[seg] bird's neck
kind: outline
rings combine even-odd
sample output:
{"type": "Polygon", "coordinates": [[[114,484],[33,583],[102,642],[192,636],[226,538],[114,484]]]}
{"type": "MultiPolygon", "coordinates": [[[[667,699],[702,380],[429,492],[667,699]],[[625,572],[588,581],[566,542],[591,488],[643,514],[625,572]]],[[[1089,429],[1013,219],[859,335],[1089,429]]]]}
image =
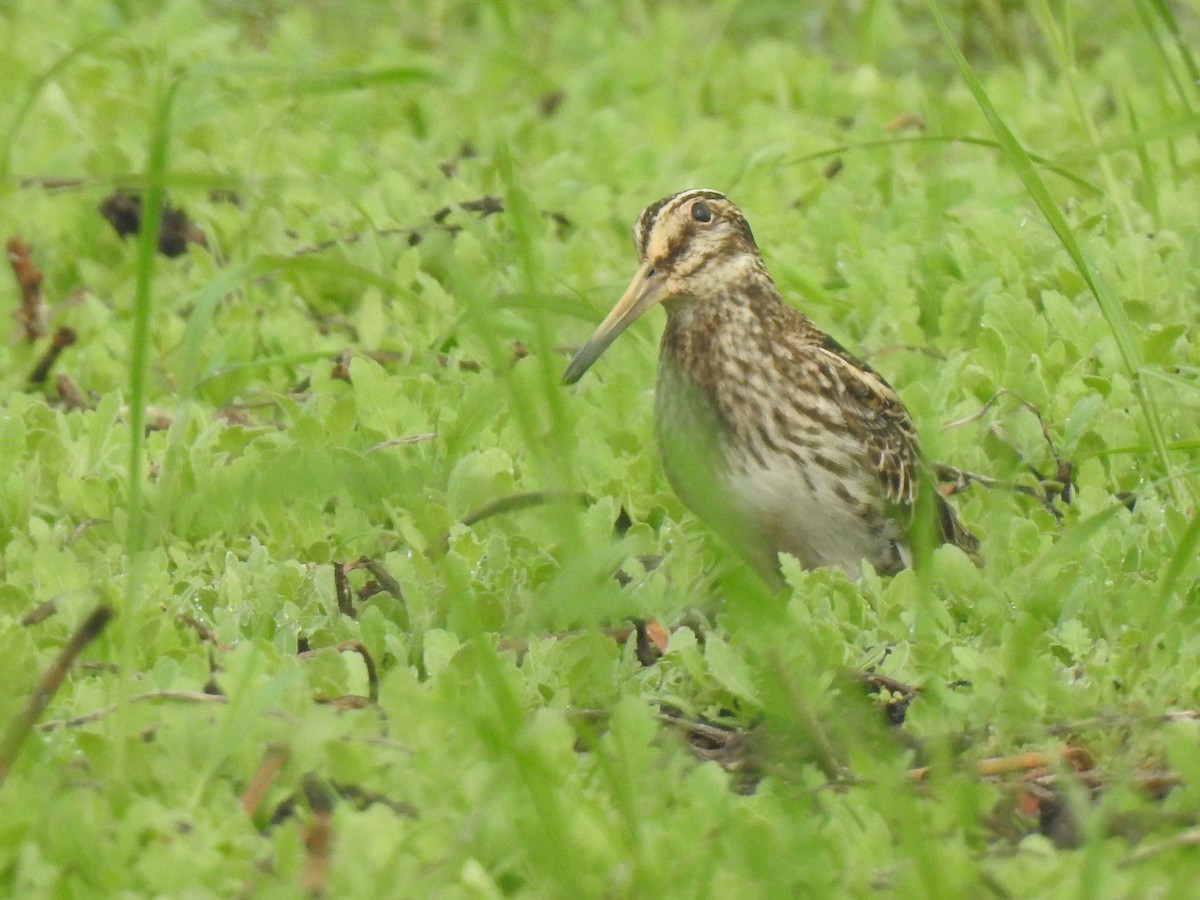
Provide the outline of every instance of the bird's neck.
{"type": "Polygon", "coordinates": [[[782,302],[772,278],[759,257],[748,254],[740,254],[731,258],[723,259],[697,271],[685,274],[686,293],[677,294],[664,303],[670,323],[678,327],[690,327],[706,320],[720,319],[725,311],[734,312],[739,309],[749,313],[755,308],[782,302]]]}
{"type": "Polygon", "coordinates": [[[720,268],[719,276],[696,282],[694,289],[685,294],[677,295],[664,302],[668,322],[663,338],[664,353],[675,345],[697,341],[703,343],[725,332],[743,333],[759,331],[760,323],[788,314],[785,309],[795,313],[781,298],[773,281],[760,259],[748,257],[744,263],[725,262],[720,268]]]}
{"type": "Polygon", "coordinates": [[[760,264],[746,269],[741,278],[707,285],[705,290],[673,297],[664,303],[668,319],[660,347],[661,364],[671,366],[699,385],[713,385],[725,373],[741,370],[745,362],[770,357],[769,346],[782,321],[800,319],[807,322],[801,314],[782,300],[771,278],[760,264]]]}

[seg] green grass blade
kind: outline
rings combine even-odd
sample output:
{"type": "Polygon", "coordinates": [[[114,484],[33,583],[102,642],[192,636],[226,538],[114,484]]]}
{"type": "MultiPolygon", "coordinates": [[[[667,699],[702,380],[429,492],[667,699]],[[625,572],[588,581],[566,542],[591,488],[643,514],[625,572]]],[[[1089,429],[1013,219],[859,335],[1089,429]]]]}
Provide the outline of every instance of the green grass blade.
{"type": "Polygon", "coordinates": [[[146,476],[145,430],[148,370],[154,274],[158,249],[158,236],[166,194],[166,174],[171,134],[171,113],[180,83],[177,79],[159,97],[150,130],[141,228],[136,246],[134,307],[131,328],[128,411],[129,443],[125,550],[127,570],[124,602],[125,606],[117,620],[117,658],[121,671],[132,674],[116,681],[117,712],[111,722],[112,768],[124,778],[128,756],[122,735],[128,734],[130,725],[129,699],[134,687],[133,674],[136,670],[136,627],[143,600],[148,517],[144,505],[144,480],[146,476]]]}
{"type": "MultiPolygon", "coordinates": [[[[1095,146],[1100,142],[1096,128],[1083,97],[1070,18],[1070,5],[1063,5],[1062,14],[1067,20],[1065,26],[1061,26],[1049,7],[1048,0],[1034,0],[1032,7],[1034,15],[1058,58],[1058,63],[1075,109],[1075,115],[1086,135],[1088,145],[1095,146]]],[[[1118,182],[1107,154],[1099,154],[1095,159],[1107,188],[1107,199],[1117,210],[1126,231],[1131,231],[1131,218],[1125,204],[1123,192],[1119,190],[1118,182]]]]}
{"type": "Polygon", "coordinates": [[[356,69],[306,69],[291,65],[283,65],[244,60],[200,64],[189,71],[191,76],[204,81],[232,78],[257,97],[295,96],[306,94],[334,94],[373,88],[419,83],[437,83],[443,78],[433,65],[386,66],[356,69]]]}
{"type": "Polygon", "coordinates": [[[1158,600],[1160,609],[1164,608],[1171,595],[1175,590],[1180,578],[1189,564],[1194,563],[1200,550],[1200,511],[1195,511],[1187,528],[1184,531],[1163,573],[1159,588],[1158,600]]]}
{"type": "Polygon", "coordinates": [[[1164,0],[1136,0],[1134,6],[1151,43],[1159,57],[1162,67],[1167,73],[1183,106],[1190,111],[1195,93],[1195,86],[1200,80],[1200,69],[1190,51],[1173,12],[1164,0]],[[1187,80],[1191,83],[1191,88],[1179,77],[1163,44],[1155,30],[1153,20],[1155,16],[1161,21],[1173,40],[1176,49],[1187,71],[1187,80]]]}
{"type": "Polygon", "coordinates": [[[324,359],[332,361],[332,354],[324,351],[308,351],[303,352],[260,357],[250,361],[235,362],[216,367],[212,367],[197,379],[194,386],[198,389],[218,378],[239,372],[264,372],[276,368],[287,368],[314,363],[324,359]]]}
{"type": "Polygon", "coordinates": [[[1160,141],[1169,141],[1183,137],[1194,137],[1200,130],[1200,114],[1191,113],[1181,117],[1160,122],[1137,130],[1136,133],[1103,140],[1090,147],[1084,148],[1055,157],[1057,164],[1068,164],[1093,160],[1102,155],[1111,154],[1126,150],[1136,150],[1160,141]]]}
{"type": "Polygon", "coordinates": [[[437,73],[429,69],[417,67],[402,66],[377,69],[322,72],[297,77],[294,71],[284,80],[274,87],[280,93],[289,95],[306,94],[324,94],[351,91],[419,82],[433,82],[438,80],[437,73]]]}
{"type": "MultiPolygon", "coordinates": [[[[1077,459],[1101,458],[1118,455],[1137,455],[1151,452],[1151,448],[1144,444],[1104,448],[1077,454],[1077,459]]],[[[1169,449],[1173,451],[1188,451],[1200,449],[1200,439],[1193,439],[1189,440],[1173,441],[1168,444],[1169,449]]]]}
{"type": "MultiPolygon", "coordinates": [[[[1159,196],[1159,190],[1156,167],[1148,151],[1146,141],[1138,140],[1135,148],[1142,174],[1142,199],[1156,224],[1161,220],[1159,196]]],[[[1125,107],[1130,126],[1132,138],[1140,138],[1141,132],[1140,120],[1132,100],[1127,93],[1125,97],[1125,107]]]]}
{"type": "Polygon", "coordinates": [[[999,114],[982,83],[956,43],[936,0],[928,0],[928,6],[966,84],[995,134],[1009,162],[1068,254],[1098,304],[1117,345],[1121,358],[1134,386],[1156,456],[1168,480],[1168,487],[1177,503],[1183,505],[1185,496],[1179,481],[1172,476],[1173,468],[1166,440],[1166,433],[1152,393],[1141,376],[1143,364],[1139,347],[1130,321],[1120,300],[1086,257],[1069,224],[1038,173],[1030,156],[999,114]]]}
{"type": "MultiPolygon", "coordinates": [[[[144,433],[152,303],[152,284],[158,250],[158,235],[166,193],[166,171],[169,152],[171,112],[180,82],[174,81],[159,102],[151,135],[143,207],[144,212],[136,250],[136,268],[130,363],[129,427],[130,431],[127,551],[132,562],[145,547],[145,511],[143,507],[142,484],[144,457],[144,433]]],[[[130,606],[136,606],[137,597],[130,595],[130,606]]]]}

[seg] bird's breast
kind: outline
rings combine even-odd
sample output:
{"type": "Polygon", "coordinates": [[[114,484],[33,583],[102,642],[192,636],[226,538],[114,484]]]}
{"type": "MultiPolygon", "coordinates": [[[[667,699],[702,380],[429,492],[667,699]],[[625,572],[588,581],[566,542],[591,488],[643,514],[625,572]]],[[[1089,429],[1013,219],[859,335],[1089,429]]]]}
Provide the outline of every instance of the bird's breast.
{"type": "MultiPolygon", "coordinates": [[[[656,431],[664,466],[671,484],[685,504],[759,570],[777,577],[779,551],[793,554],[805,568],[836,566],[857,578],[864,557],[885,568],[894,552],[894,525],[883,520],[880,482],[864,463],[865,453],[857,439],[829,412],[821,395],[798,393],[793,385],[779,384],[770,370],[729,371],[713,383],[697,375],[668,353],[660,359],[656,401],[656,431]]],[[[739,362],[717,360],[708,362],[736,369],[739,362]]]]}

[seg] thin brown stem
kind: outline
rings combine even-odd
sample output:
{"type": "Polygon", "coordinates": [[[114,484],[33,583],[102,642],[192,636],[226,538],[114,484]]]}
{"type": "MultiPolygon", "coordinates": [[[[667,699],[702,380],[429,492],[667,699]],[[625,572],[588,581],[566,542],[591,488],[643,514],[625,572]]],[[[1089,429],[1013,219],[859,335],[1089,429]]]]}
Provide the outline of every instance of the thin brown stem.
{"type": "Polygon", "coordinates": [[[0,743],[0,787],[4,783],[22,744],[61,685],[74,662],[82,652],[102,631],[115,614],[115,609],[101,604],[79,626],[64,645],[20,710],[12,719],[0,743]]]}

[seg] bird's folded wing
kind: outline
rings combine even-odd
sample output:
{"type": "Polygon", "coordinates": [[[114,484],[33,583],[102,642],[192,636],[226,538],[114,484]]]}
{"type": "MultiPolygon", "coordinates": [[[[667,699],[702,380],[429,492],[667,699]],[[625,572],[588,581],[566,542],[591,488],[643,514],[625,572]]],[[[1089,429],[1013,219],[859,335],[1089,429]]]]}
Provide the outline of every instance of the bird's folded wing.
{"type": "Polygon", "coordinates": [[[831,380],[841,388],[841,406],[847,426],[866,448],[869,461],[878,473],[889,500],[909,507],[913,502],[916,492],[917,469],[920,464],[919,440],[911,418],[897,394],[878,373],[848,353],[831,338],[826,346],[820,348],[820,358],[828,368],[831,380]]]}

